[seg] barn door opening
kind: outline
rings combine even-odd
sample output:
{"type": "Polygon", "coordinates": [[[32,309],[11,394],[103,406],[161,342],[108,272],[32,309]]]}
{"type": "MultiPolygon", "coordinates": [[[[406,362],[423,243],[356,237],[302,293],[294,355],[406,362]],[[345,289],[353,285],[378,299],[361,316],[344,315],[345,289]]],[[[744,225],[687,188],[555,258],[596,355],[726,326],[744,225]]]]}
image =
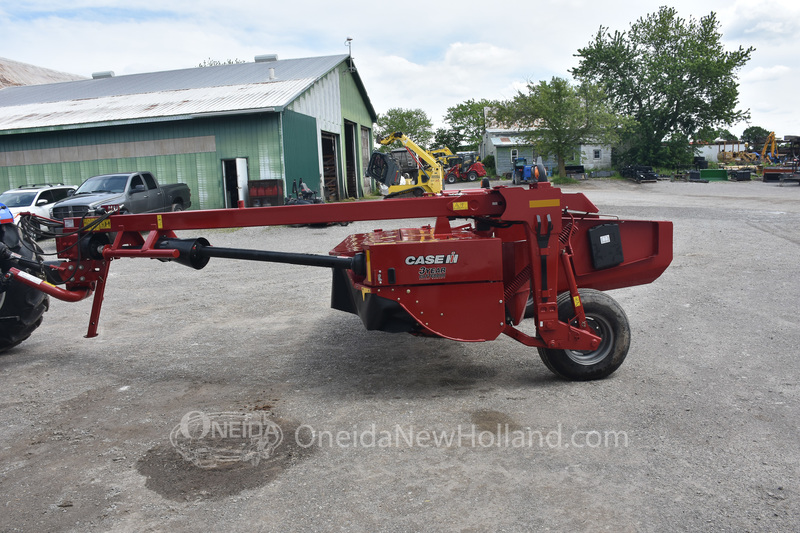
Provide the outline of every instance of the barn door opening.
{"type": "Polygon", "coordinates": [[[345,167],[347,188],[348,197],[354,198],[358,198],[357,177],[357,151],[356,144],[357,140],[356,133],[356,124],[346,121],[344,126],[345,132],[344,154],[346,163],[345,167]]]}
{"type": "Polygon", "coordinates": [[[332,134],[322,133],[321,137],[322,145],[323,176],[324,190],[324,198],[326,202],[341,200],[338,181],[338,171],[336,141],[336,136],[332,134]]]}
{"type": "Polygon", "coordinates": [[[248,190],[248,166],[246,158],[238,158],[234,159],[226,159],[222,160],[223,185],[225,193],[225,208],[237,208],[240,201],[244,202],[245,207],[249,205],[248,190]]]}

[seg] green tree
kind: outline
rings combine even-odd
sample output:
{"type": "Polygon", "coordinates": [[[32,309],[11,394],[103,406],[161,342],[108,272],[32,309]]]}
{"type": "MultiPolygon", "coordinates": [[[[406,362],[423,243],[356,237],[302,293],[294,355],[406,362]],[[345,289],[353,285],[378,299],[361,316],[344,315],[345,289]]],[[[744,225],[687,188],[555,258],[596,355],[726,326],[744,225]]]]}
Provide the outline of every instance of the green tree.
{"type": "Polygon", "coordinates": [[[550,82],[541,81],[537,84],[529,82],[525,94],[521,90],[512,100],[498,104],[493,114],[501,123],[514,124],[524,131],[520,135],[532,143],[540,155],[557,157],[559,176],[565,176],[565,161],[571,159],[577,148],[583,143],[614,144],[618,137],[618,131],[625,123],[608,109],[606,97],[597,85],[585,83],[579,86],[573,86],[564,78],[553,77],[550,82]]]}
{"type": "Polygon", "coordinates": [[[457,140],[457,146],[449,148],[454,152],[459,149],[470,150],[476,150],[481,142],[485,128],[485,119],[484,108],[495,108],[498,102],[485,99],[477,100],[471,99],[454,106],[448,108],[443,120],[449,127],[451,137],[457,140]]]}
{"type": "Polygon", "coordinates": [[[702,128],[694,134],[694,140],[701,141],[708,143],[712,143],[719,139],[730,142],[739,140],[738,136],[726,129],[720,128],[702,128]]]}
{"type": "Polygon", "coordinates": [[[770,132],[765,128],[757,126],[750,126],[743,131],[741,138],[747,145],[749,150],[754,151],[760,151],[763,147],[770,132]]]}
{"type": "MultiPolygon", "coordinates": [[[[422,109],[391,108],[384,113],[378,115],[376,123],[376,139],[383,137],[394,132],[402,132],[415,143],[420,146],[427,149],[433,139],[432,121],[422,109]]],[[[381,146],[380,151],[391,151],[391,146],[381,146]]]]}
{"type": "Polygon", "coordinates": [[[446,128],[437,128],[434,135],[433,148],[443,148],[447,147],[452,153],[456,153],[461,145],[461,138],[452,129],[446,128]]]}
{"type": "Polygon", "coordinates": [[[749,59],[754,48],[742,48],[729,52],[723,48],[717,19],[714,12],[698,20],[678,18],[675,8],[661,7],[657,13],[650,14],[632,23],[628,32],[610,32],[602,25],[589,45],[578,50],[579,66],[570,72],[579,80],[599,83],[609,97],[614,110],[635,119],[636,125],[628,130],[621,148],[622,163],[638,163],[664,166],[684,164],[691,160],[691,152],[686,141],[701,129],[733,124],[747,118],[750,112],[738,110],[738,89],[737,72],[749,59]]]}

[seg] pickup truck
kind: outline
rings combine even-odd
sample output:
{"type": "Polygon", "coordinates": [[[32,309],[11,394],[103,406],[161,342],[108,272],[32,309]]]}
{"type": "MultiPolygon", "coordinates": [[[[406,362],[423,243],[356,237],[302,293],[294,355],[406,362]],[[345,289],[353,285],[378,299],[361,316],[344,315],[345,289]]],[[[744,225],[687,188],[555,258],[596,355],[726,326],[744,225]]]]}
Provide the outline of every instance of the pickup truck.
{"type": "Polygon", "coordinates": [[[133,172],[94,176],[83,182],[74,193],[67,198],[56,203],[52,209],[52,217],[59,220],[66,218],[100,215],[106,213],[109,208],[117,208],[122,213],[143,213],[173,211],[180,211],[191,207],[191,194],[188,185],[181,183],[160,186],[151,172],[133,172]]]}

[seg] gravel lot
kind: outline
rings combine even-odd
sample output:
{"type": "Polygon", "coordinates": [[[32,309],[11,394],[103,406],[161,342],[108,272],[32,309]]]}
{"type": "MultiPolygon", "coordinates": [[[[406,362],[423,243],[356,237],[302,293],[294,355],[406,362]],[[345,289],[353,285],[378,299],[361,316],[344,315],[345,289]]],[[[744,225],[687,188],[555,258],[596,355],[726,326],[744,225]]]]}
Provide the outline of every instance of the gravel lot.
{"type": "MultiPolygon", "coordinates": [[[[751,182],[636,184],[632,182],[591,180],[569,188],[583,191],[607,214],[675,222],[674,261],[665,274],[652,285],[612,291],[629,316],[634,337],[627,360],[610,379],[580,384],[555,379],[532,350],[507,338],[474,344],[365,331],[357,317],[329,309],[330,273],[325,269],[214,260],[202,272],[156,261],[118,260],[112,266],[98,338],[84,339],[92,301],[71,304],[53,301],[42,326],[30,339],[0,358],[0,531],[617,531],[800,531],[799,344],[797,265],[800,240],[800,187],[751,182]],[[192,435],[247,416],[270,420],[281,428],[283,440],[267,458],[200,468],[188,459],[220,452],[181,443],[181,430],[192,435]],[[216,426],[188,426],[190,417],[216,426]]],[[[420,221],[386,221],[322,228],[256,228],[199,232],[216,245],[326,254],[348,234],[378,228],[418,226],[420,221]]],[[[252,448],[265,440],[232,434],[218,445],[246,442],[252,448]]]]}

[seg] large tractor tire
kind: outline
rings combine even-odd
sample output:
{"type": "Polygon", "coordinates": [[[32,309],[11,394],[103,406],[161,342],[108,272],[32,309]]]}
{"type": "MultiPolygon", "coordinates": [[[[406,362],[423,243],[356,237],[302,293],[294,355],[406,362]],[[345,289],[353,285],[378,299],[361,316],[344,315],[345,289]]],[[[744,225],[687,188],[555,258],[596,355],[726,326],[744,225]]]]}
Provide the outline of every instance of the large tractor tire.
{"type": "MultiPolygon", "coordinates": [[[[578,289],[588,324],[602,340],[600,344],[595,350],[585,351],[539,348],[539,355],[546,366],[556,375],[570,380],[585,381],[605,378],[614,372],[623,362],[628,352],[631,338],[630,326],[625,312],[614,299],[602,292],[590,289],[578,289]]],[[[570,295],[567,291],[559,295],[557,300],[559,320],[567,322],[574,316],[574,309],[570,295]]]]}
{"type": "MultiPolygon", "coordinates": [[[[43,315],[49,308],[49,296],[13,279],[0,287],[0,312],[0,354],[27,339],[42,322],[43,315]]],[[[15,224],[0,224],[0,240],[12,251],[29,260],[36,260],[36,245],[25,237],[15,224]]]]}

